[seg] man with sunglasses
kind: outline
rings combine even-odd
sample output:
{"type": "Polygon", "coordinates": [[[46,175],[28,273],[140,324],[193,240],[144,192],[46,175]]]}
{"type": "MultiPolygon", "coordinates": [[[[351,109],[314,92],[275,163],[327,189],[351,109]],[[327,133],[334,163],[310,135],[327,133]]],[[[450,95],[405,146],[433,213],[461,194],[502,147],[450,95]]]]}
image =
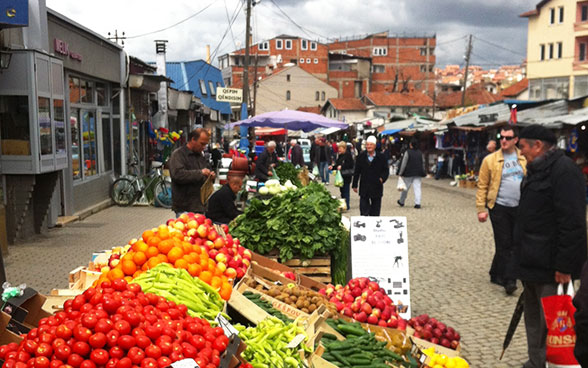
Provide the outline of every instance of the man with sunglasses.
{"type": "Polygon", "coordinates": [[[512,126],[504,126],[500,132],[500,149],[484,158],[479,173],[476,200],[477,213],[479,222],[485,222],[490,215],[495,241],[495,253],[489,273],[490,273],[491,282],[504,287],[507,294],[511,295],[517,288],[511,269],[512,264],[514,228],[517,209],[520,197],[520,186],[526,171],[526,159],[521,154],[516,145],[518,141],[515,130],[512,126]]]}

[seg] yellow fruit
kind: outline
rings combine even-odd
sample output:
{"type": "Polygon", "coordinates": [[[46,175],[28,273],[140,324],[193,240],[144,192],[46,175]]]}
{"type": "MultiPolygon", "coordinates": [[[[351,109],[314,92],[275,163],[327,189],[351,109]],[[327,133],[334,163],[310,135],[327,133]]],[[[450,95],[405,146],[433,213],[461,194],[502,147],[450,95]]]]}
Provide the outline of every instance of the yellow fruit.
{"type": "Polygon", "coordinates": [[[457,368],[457,363],[455,359],[456,358],[448,358],[448,359],[445,365],[446,368],[457,368]]]}
{"type": "Polygon", "coordinates": [[[467,361],[460,357],[455,357],[454,360],[455,360],[457,365],[455,366],[458,368],[469,368],[469,363],[468,365],[467,361]]]}
{"type": "Polygon", "coordinates": [[[434,368],[445,368],[441,365],[437,364],[432,367],[434,368]]]}
{"type": "Polygon", "coordinates": [[[436,360],[439,365],[445,366],[448,360],[448,357],[446,355],[442,354],[437,356],[436,360]]]}

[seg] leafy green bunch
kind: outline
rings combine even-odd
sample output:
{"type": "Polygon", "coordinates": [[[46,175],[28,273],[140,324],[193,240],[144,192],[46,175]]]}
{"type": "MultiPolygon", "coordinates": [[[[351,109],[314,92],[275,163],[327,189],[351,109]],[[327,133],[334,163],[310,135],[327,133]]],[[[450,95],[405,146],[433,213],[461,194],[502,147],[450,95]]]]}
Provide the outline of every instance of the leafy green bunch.
{"type": "Polygon", "coordinates": [[[293,184],[297,186],[297,187],[301,187],[301,183],[298,177],[299,170],[297,170],[293,164],[289,162],[284,162],[277,166],[275,170],[280,182],[280,184],[284,185],[288,179],[293,184]]]}

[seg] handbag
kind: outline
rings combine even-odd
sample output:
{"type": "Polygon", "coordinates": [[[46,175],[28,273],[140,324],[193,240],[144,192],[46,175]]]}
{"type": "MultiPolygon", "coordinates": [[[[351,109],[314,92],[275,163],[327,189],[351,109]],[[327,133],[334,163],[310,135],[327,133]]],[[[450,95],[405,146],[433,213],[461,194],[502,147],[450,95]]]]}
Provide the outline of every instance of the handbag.
{"type": "Polygon", "coordinates": [[[397,185],[397,190],[399,191],[403,191],[407,190],[406,184],[405,183],[401,175],[400,177],[399,175],[397,185]]]}
{"type": "Polygon", "coordinates": [[[337,170],[336,172],[334,185],[337,187],[343,187],[344,183],[343,177],[340,170],[337,170]]]}
{"type": "Polygon", "coordinates": [[[576,310],[572,303],[574,292],[573,283],[570,281],[567,285],[567,293],[564,293],[563,283],[558,285],[557,295],[545,297],[541,299],[545,318],[546,325],[548,330],[546,344],[546,360],[549,367],[562,368],[581,368],[574,355],[574,350],[576,338],[574,314],[576,310]]]}
{"type": "Polygon", "coordinates": [[[341,175],[344,176],[352,176],[354,173],[354,169],[350,168],[351,169],[344,169],[339,171],[341,171],[341,175]]]}
{"type": "Polygon", "coordinates": [[[202,186],[200,191],[200,195],[201,203],[204,205],[206,205],[208,201],[214,190],[214,179],[210,176],[209,175],[205,182],[202,186]]]}

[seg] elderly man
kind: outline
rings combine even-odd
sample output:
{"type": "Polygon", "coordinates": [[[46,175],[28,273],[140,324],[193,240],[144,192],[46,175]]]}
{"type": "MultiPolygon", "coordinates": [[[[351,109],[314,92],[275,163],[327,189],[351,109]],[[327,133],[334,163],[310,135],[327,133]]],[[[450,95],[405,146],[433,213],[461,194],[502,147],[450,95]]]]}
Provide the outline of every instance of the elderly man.
{"type": "Polygon", "coordinates": [[[377,141],[375,136],[369,136],[366,142],[366,151],[361,152],[357,158],[354,172],[352,188],[354,192],[358,193],[358,182],[359,184],[360,206],[360,212],[361,216],[380,216],[381,202],[383,194],[383,184],[387,179],[389,175],[388,163],[384,156],[376,151],[376,145],[377,141]]]}
{"type": "Polygon", "coordinates": [[[304,160],[302,148],[301,148],[296,139],[292,139],[290,142],[291,147],[288,154],[288,158],[293,165],[302,167],[305,165],[304,160]]]}
{"type": "Polygon", "coordinates": [[[276,143],[273,141],[268,141],[266,148],[259,156],[256,162],[255,176],[259,181],[264,182],[268,180],[272,175],[273,177],[272,169],[275,168],[278,163],[277,155],[275,151],[276,149],[276,143]]]}
{"type": "Polygon", "coordinates": [[[199,128],[189,133],[187,144],[175,150],[170,157],[168,164],[172,181],[172,209],[178,216],[184,212],[205,213],[205,207],[201,201],[200,192],[202,186],[209,177],[215,178],[215,173],[211,169],[208,162],[202,153],[209,142],[209,133],[205,129],[199,128]]]}
{"type": "Polygon", "coordinates": [[[515,274],[524,284],[524,313],[529,359],[523,367],[545,367],[546,359],[546,340],[547,330],[540,298],[556,294],[558,283],[566,283],[579,277],[582,266],[587,257],[585,181],[580,169],[560,150],[556,149],[556,136],[542,125],[531,125],[520,132],[520,150],[527,160],[527,174],[521,185],[521,192],[515,227],[515,274]]]}
{"type": "Polygon", "coordinates": [[[206,212],[206,217],[210,218],[214,223],[227,224],[230,222],[241,213],[237,208],[235,204],[236,195],[241,189],[243,185],[243,177],[232,175],[228,177],[228,182],[211,196],[208,202],[208,208],[206,212]]]}

